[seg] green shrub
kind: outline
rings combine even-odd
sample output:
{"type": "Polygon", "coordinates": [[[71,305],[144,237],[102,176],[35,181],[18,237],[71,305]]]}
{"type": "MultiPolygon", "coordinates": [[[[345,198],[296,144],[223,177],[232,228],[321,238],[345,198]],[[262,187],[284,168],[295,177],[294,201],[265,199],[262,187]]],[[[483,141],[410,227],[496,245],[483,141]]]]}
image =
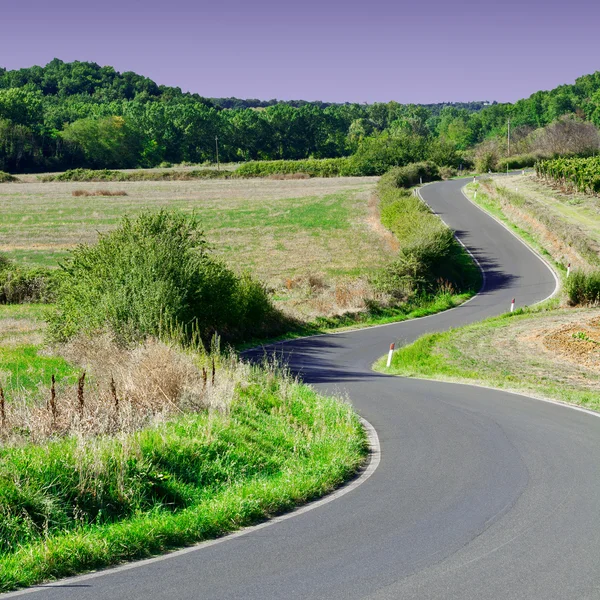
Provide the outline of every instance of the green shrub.
{"type": "Polygon", "coordinates": [[[439,167],[432,162],[426,161],[427,162],[414,163],[401,167],[392,168],[381,177],[381,186],[390,186],[394,188],[408,188],[418,184],[438,180],[440,179],[439,167]]]}
{"type": "Polygon", "coordinates": [[[580,270],[574,270],[566,280],[565,287],[571,305],[595,305],[600,304],[600,271],[596,271],[587,273],[580,270]]]}
{"type": "Polygon", "coordinates": [[[445,291],[477,290],[480,283],[480,272],[455,239],[452,231],[431,211],[427,205],[404,187],[419,181],[420,176],[426,181],[437,176],[438,168],[432,163],[419,163],[405,167],[392,169],[382,177],[378,185],[380,204],[381,221],[396,237],[400,244],[399,256],[375,276],[374,283],[378,289],[399,300],[406,300],[416,295],[430,295],[445,291]]]}
{"type": "Polygon", "coordinates": [[[253,161],[245,163],[239,166],[235,172],[235,177],[263,177],[271,175],[290,175],[304,173],[312,177],[329,177],[346,176],[351,174],[348,164],[348,159],[344,158],[335,158],[333,159],[278,160],[276,161],[253,161]]]}
{"type": "Polygon", "coordinates": [[[390,135],[385,133],[380,135],[364,138],[359,144],[356,151],[348,160],[348,174],[366,176],[384,175],[391,167],[404,166],[427,158],[428,154],[427,141],[425,137],[407,134],[390,135]]]}
{"type": "Polygon", "coordinates": [[[57,339],[66,339],[81,331],[88,334],[107,327],[121,340],[130,341],[149,335],[161,336],[173,327],[197,331],[205,340],[217,331],[228,340],[238,339],[248,334],[258,334],[277,321],[277,316],[263,287],[246,276],[240,278],[222,263],[211,257],[198,220],[177,212],[161,211],[157,213],[143,212],[134,222],[125,217],[117,229],[105,235],[93,246],[80,246],[71,253],[70,260],[63,266],[57,296],[57,312],[51,319],[50,334],[57,339]]]}
{"type": "Polygon", "coordinates": [[[500,159],[497,163],[497,169],[501,172],[508,170],[520,169],[528,167],[533,167],[540,158],[538,154],[522,154],[500,159]]]}
{"type": "Polygon", "coordinates": [[[451,179],[451,178],[456,176],[457,172],[455,168],[447,166],[441,166],[443,167],[439,167],[439,174],[441,179],[446,180],[451,179]]]}
{"type": "Polygon", "coordinates": [[[31,269],[18,266],[4,256],[0,254],[0,304],[16,304],[30,302],[49,302],[53,300],[56,286],[56,272],[41,268],[31,269]]]}
{"type": "Polygon", "coordinates": [[[18,181],[18,179],[10,174],[3,171],[0,171],[0,183],[6,183],[18,181]]]}
{"type": "Polygon", "coordinates": [[[487,151],[478,156],[475,161],[475,169],[478,173],[482,173],[495,172],[498,167],[498,159],[497,155],[493,152],[487,151]]]}

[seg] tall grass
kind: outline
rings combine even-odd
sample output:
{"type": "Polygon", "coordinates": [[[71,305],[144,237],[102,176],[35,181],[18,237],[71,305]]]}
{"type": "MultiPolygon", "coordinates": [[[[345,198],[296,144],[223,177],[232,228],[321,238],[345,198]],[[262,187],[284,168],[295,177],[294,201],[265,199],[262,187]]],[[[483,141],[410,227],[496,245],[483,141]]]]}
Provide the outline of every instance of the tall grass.
{"type": "Polygon", "coordinates": [[[586,272],[579,270],[574,270],[565,281],[565,288],[570,304],[577,306],[591,306],[600,304],[600,271],[586,272]]]}

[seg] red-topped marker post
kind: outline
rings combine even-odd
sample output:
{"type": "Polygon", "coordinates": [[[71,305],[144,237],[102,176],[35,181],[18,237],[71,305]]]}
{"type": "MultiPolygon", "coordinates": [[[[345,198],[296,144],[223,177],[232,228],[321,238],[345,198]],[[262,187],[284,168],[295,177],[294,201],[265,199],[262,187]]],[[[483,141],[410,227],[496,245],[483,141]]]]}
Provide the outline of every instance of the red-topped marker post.
{"type": "Polygon", "coordinates": [[[387,363],[387,367],[388,369],[391,365],[393,355],[395,347],[395,343],[391,343],[388,355],[387,363]]]}

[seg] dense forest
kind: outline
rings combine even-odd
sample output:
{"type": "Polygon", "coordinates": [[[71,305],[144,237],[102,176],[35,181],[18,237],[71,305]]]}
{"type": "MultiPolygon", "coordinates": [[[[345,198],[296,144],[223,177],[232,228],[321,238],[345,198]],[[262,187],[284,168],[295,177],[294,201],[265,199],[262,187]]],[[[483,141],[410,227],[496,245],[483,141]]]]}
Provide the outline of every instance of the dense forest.
{"type": "Polygon", "coordinates": [[[78,167],[101,168],[149,167],[167,163],[201,163],[215,160],[217,136],[221,161],[236,161],[317,158],[332,158],[384,149],[396,165],[427,159],[454,167],[464,160],[463,152],[487,141],[505,137],[509,118],[516,143],[538,129],[557,121],[563,115],[600,126],[600,72],[577,79],[574,85],[565,85],[548,92],[538,92],[513,104],[481,103],[428,105],[400,104],[396,102],[367,104],[333,104],[299,101],[287,102],[228,99],[210,99],[159,84],[132,72],[119,73],[112,68],[85,62],[65,63],[56,59],[44,67],[34,67],[10,71],[0,68],[0,170],[12,172],[55,170],[78,167]]]}

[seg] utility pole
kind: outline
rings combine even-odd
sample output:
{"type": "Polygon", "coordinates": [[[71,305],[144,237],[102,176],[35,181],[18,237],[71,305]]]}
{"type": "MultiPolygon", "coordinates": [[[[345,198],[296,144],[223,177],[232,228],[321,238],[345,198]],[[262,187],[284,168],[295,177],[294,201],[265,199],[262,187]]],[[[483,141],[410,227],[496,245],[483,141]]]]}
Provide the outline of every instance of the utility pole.
{"type": "Polygon", "coordinates": [[[217,169],[220,170],[219,156],[218,137],[219,136],[215,136],[216,153],[217,169]]]}
{"type": "Polygon", "coordinates": [[[508,118],[508,135],[507,139],[508,147],[507,155],[509,158],[510,154],[510,118],[508,118]]]}

